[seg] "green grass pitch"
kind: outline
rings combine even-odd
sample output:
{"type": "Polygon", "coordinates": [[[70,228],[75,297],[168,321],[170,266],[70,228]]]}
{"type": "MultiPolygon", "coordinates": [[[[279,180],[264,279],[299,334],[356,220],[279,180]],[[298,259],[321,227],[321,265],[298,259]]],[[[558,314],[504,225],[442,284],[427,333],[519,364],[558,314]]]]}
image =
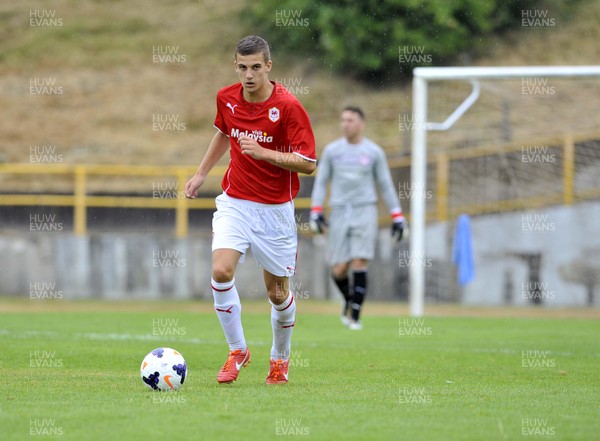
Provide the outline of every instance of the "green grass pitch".
{"type": "Polygon", "coordinates": [[[429,317],[422,320],[401,317],[365,315],[363,332],[348,331],[333,314],[303,313],[300,303],[293,343],[289,385],[266,386],[271,333],[267,303],[262,314],[258,304],[243,313],[244,326],[253,360],[233,385],[217,385],[216,374],[228,351],[217,319],[207,303],[202,313],[190,311],[186,302],[178,309],[146,311],[101,311],[7,312],[0,314],[0,369],[3,379],[0,400],[0,437],[3,441],[41,439],[82,440],[266,440],[270,439],[343,440],[591,440],[600,438],[600,321],[587,319],[429,317]],[[189,371],[184,387],[177,393],[152,392],[140,381],[139,366],[146,353],[159,346],[175,347],[186,357],[189,371]]]}

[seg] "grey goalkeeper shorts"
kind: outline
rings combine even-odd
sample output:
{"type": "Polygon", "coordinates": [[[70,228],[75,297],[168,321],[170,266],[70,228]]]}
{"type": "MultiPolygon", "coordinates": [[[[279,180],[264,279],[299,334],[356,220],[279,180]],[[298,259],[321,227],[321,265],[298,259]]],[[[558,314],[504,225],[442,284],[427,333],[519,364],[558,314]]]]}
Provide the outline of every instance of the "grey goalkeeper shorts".
{"type": "Polygon", "coordinates": [[[376,203],[367,205],[353,206],[350,205],[333,207],[330,215],[327,242],[327,260],[330,265],[347,262],[353,259],[364,259],[371,260],[374,258],[378,225],[378,211],[376,203]]]}

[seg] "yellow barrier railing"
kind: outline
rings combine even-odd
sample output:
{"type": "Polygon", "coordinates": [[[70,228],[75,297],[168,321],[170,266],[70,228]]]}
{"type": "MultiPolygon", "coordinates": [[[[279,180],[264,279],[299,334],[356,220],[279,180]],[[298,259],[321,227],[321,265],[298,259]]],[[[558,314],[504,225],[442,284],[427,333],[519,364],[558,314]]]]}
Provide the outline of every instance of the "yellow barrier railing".
{"type": "MultiPolygon", "coordinates": [[[[597,198],[600,194],[600,188],[581,191],[575,194],[575,143],[593,140],[600,140],[600,133],[576,135],[567,134],[563,136],[555,136],[537,140],[529,144],[557,147],[562,149],[562,177],[557,175],[557,179],[562,179],[562,191],[559,193],[533,197],[490,202],[489,204],[471,204],[451,209],[448,207],[449,201],[449,168],[452,161],[509,153],[521,150],[527,144],[523,141],[501,145],[487,146],[430,152],[428,156],[428,164],[433,165],[435,172],[435,187],[436,201],[435,208],[427,212],[427,221],[444,221],[454,218],[462,213],[471,214],[482,214],[530,208],[540,208],[544,206],[559,204],[571,205],[577,196],[578,200],[597,198]]],[[[390,159],[389,164],[391,168],[410,168],[411,157],[390,159]]]]}
{"type": "MultiPolygon", "coordinates": [[[[87,183],[90,175],[119,176],[175,176],[177,180],[177,188],[181,189],[185,188],[185,184],[195,171],[195,167],[157,166],[83,165],[52,164],[0,164],[0,174],[46,175],[45,174],[74,176],[74,195],[39,194],[31,195],[14,194],[1,194],[0,199],[0,205],[9,206],[34,206],[38,205],[53,206],[66,206],[74,208],[74,233],[78,235],[85,235],[87,230],[87,207],[126,208],[148,208],[175,209],[175,231],[178,238],[186,237],[189,229],[188,218],[189,209],[215,209],[214,197],[204,198],[188,199],[180,195],[174,198],[159,199],[147,196],[93,196],[87,194],[87,183]]],[[[297,198],[294,205],[299,208],[310,208],[310,198],[297,198]]],[[[212,169],[209,176],[222,176],[227,167],[218,166],[212,169]]]]}
{"type": "MultiPolygon", "coordinates": [[[[172,198],[156,198],[149,196],[122,196],[116,195],[104,196],[88,195],[89,176],[149,177],[162,176],[176,177],[178,189],[183,189],[187,180],[195,173],[196,167],[177,166],[120,165],[16,164],[0,164],[0,174],[27,175],[65,175],[73,178],[74,188],[72,195],[49,194],[0,194],[0,206],[65,206],[74,208],[74,234],[85,235],[87,230],[87,207],[175,209],[175,232],[178,239],[187,236],[189,228],[189,209],[215,209],[214,198],[187,199],[180,194],[172,198]]],[[[501,145],[432,152],[428,156],[428,163],[434,166],[435,173],[435,206],[427,212],[427,221],[444,221],[454,218],[460,213],[477,214],[515,210],[521,208],[536,208],[557,204],[571,204],[577,199],[600,198],[600,188],[583,190],[575,194],[575,143],[584,141],[600,139],[600,134],[554,137],[536,140],[536,144],[562,148],[562,178],[562,191],[555,194],[474,204],[457,207],[449,207],[449,193],[450,165],[452,161],[495,155],[517,151],[523,147],[523,142],[501,145]]],[[[410,157],[390,159],[389,164],[391,168],[410,168],[410,157]]],[[[295,207],[302,209],[310,208],[310,198],[296,198],[295,207]]],[[[208,176],[221,177],[226,170],[226,166],[216,166],[208,176]]],[[[387,223],[387,218],[382,223],[387,223]]]]}

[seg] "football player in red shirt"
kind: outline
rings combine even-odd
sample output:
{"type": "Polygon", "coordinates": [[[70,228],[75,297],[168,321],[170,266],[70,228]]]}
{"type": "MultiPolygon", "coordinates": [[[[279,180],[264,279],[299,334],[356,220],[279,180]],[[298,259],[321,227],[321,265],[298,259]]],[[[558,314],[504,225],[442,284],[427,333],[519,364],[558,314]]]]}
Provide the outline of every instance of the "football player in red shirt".
{"type": "Polygon", "coordinates": [[[230,348],[229,356],[216,377],[219,383],[230,383],[236,380],[240,369],[250,361],[250,352],[246,344],[241,321],[241,303],[235,284],[234,275],[238,262],[242,262],[249,247],[263,271],[263,275],[271,306],[271,319],[273,335],[269,373],[266,380],[267,384],[287,383],[289,363],[291,335],[295,321],[295,299],[289,288],[289,277],[295,273],[297,246],[297,236],[293,200],[299,189],[298,173],[311,174],[316,168],[315,140],[307,113],[297,99],[282,86],[267,79],[272,67],[268,43],[259,36],[247,36],[238,43],[235,54],[235,69],[240,81],[217,92],[217,113],[214,124],[217,130],[197,171],[187,183],[185,191],[187,197],[194,198],[209,172],[226,152],[230,151],[230,163],[222,181],[223,193],[216,198],[217,209],[213,217],[212,270],[212,288],[215,308],[230,348]]]}

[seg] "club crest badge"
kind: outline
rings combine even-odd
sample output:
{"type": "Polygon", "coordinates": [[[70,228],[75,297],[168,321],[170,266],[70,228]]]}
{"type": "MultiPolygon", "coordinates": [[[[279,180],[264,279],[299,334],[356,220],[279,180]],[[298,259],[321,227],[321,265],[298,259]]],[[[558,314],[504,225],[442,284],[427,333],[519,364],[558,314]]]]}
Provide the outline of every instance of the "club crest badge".
{"type": "Polygon", "coordinates": [[[279,120],[280,116],[280,112],[278,108],[274,107],[269,109],[269,119],[273,122],[275,122],[279,120]]]}

